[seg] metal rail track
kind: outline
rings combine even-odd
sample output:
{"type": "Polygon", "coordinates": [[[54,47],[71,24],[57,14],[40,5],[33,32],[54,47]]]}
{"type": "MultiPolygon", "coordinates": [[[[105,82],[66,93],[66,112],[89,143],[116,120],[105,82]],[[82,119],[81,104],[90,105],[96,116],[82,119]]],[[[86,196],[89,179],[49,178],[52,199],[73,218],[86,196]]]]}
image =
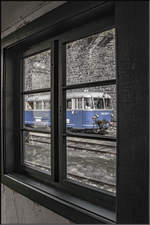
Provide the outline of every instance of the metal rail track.
{"type": "Polygon", "coordinates": [[[79,180],[79,179],[82,180],[88,180],[86,181],[94,183],[98,185],[98,184],[107,185],[111,187],[116,187],[116,185],[112,183],[108,183],[103,181],[99,181],[99,180],[87,177],[84,177],[70,173],[68,173],[68,177],[69,175],[70,177],[75,178],[79,180]]]}
{"type": "Polygon", "coordinates": [[[110,154],[116,155],[116,152],[102,150],[92,149],[87,148],[83,147],[78,147],[70,145],[67,145],[67,147],[77,149],[75,150],[81,151],[79,150],[84,151],[85,150],[86,151],[99,153],[110,154]]]}
{"type": "MultiPolygon", "coordinates": [[[[98,149],[92,149],[84,147],[81,147],[77,146],[79,147],[71,145],[67,145],[68,148],[72,148],[77,150],[78,151],[86,151],[100,153],[109,154],[116,155],[116,152],[105,150],[100,150],[102,149],[96,150],[98,149]]],[[[37,141],[36,142],[40,143],[49,144],[52,142],[47,142],[39,140],[36,140],[37,141]]],[[[82,142],[81,142],[78,144],[82,144],[82,142]]],[[[111,147],[109,145],[106,147],[111,147]]],[[[31,141],[35,141],[35,140],[33,140],[31,141]]]]}
{"type": "MultiPolygon", "coordinates": [[[[90,182],[95,184],[97,185],[101,185],[99,184],[104,185],[108,185],[110,187],[115,188],[116,186],[115,184],[106,182],[91,178],[87,177],[83,177],[79,175],[76,175],[71,173],[67,173],[67,175],[71,177],[76,179],[77,181],[78,179],[78,182],[85,180],[86,180],[86,183],[90,183],[90,182]]],[[[47,170],[45,171],[49,171],[50,168],[39,164],[37,163],[32,163],[28,161],[26,161],[26,164],[30,166],[34,166],[47,170]]],[[[71,179],[70,177],[69,179],[71,179]]]]}
{"type": "MultiPolygon", "coordinates": [[[[113,151],[104,150],[104,148],[108,147],[108,148],[112,147],[110,148],[115,148],[115,146],[113,145],[104,144],[94,143],[88,142],[90,143],[85,142],[85,141],[69,140],[68,139],[69,144],[70,142],[74,143],[78,143],[77,144],[76,146],[68,144],[67,147],[77,149],[75,150],[82,151],[86,151],[99,153],[103,153],[116,155],[116,153],[113,149],[113,151]],[[91,145],[89,146],[94,145],[100,146],[100,147],[99,151],[98,149],[88,148],[86,145],[85,147],[77,146],[78,145],[83,145],[81,144],[91,145]]],[[[47,142],[47,141],[38,140],[34,139],[28,139],[31,141],[35,141],[39,143],[48,144],[52,143],[50,142],[52,141],[47,142]]],[[[34,136],[36,137],[36,135],[31,135],[34,136]]]]}

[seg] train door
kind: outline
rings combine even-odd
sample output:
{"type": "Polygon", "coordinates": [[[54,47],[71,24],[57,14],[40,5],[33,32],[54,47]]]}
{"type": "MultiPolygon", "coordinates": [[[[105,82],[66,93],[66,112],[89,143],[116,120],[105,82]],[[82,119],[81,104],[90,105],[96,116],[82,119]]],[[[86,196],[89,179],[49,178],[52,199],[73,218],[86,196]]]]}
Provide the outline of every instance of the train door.
{"type": "Polygon", "coordinates": [[[67,98],[66,105],[66,124],[67,128],[70,128],[74,126],[72,112],[74,108],[73,99],[69,98],[68,100],[67,98]]]}
{"type": "Polygon", "coordinates": [[[66,123],[67,127],[69,127],[77,129],[81,129],[82,127],[82,98],[75,98],[71,99],[67,99],[67,114],[66,123]]]}
{"type": "Polygon", "coordinates": [[[72,112],[72,116],[73,120],[74,128],[80,129],[82,128],[83,120],[82,122],[83,117],[82,104],[82,98],[75,98],[74,101],[74,110],[72,112]]]}
{"type": "Polygon", "coordinates": [[[84,129],[88,129],[93,128],[93,121],[92,117],[94,116],[93,106],[93,102],[91,97],[84,97],[84,106],[82,118],[83,118],[82,123],[83,123],[83,127],[84,129]]]}
{"type": "Polygon", "coordinates": [[[24,123],[27,125],[32,125],[33,123],[34,117],[33,113],[34,109],[34,102],[33,101],[29,101],[25,100],[25,104],[24,119],[24,123]]]}

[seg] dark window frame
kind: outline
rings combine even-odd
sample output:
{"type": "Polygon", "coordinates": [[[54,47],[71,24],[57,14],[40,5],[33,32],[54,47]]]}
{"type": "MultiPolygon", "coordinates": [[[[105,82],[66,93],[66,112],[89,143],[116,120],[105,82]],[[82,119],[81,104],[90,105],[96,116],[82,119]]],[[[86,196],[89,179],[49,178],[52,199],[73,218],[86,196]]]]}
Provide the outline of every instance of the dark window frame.
{"type": "MultiPolygon", "coordinates": [[[[115,194],[107,192],[102,190],[98,190],[92,187],[85,186],[82,184],[75,182],[71,182],[64,177],[65,169],[63,169],[66,164],[66,155],[65,150],[60,147],[65,145],[63,141],[65,137],[61,124],[62,120],[66,122],[65,116],[66,111],[63,111],[65,106],[64,101],[61,97],[66,90],[79,88],[84,87],[89,87],[111,85],[113,84],[116,85],[116,79],[109,80],[105,80],[94,82],[71,85],[64,86],[64,83],[61,83],[61,80],[65,81],[65,74],[60,72],[61,71],[65,72],[66,65],[64,60],[66,51],[64,46],[68,42],[73,40],[79,39],[84,36],[92,35],[96,33],[102,32],[108,29],[114,28],[113,17],[107,19],[107,15],[96,21],[92,21],[92,25],[94,24],[95,26],[90,26],[88,22],[85,27],[84,25],[80,28],[74,28],[68,37],[68,33],[70,30],[50,39],[42,41],[40,48],[40,43],[36,45],[30,46],[29,49],[26,47],[22,54],[22,59],[32,56],[47,50],[51,48],[51,66],[52,70],[51,75],[51,87],[39,89],[22,91],[24,84],[24,77],[22,77],[21,82],[21,88],[20,92],[22,95],[43,92],[51,92],[51,105],[52,115],[53,115],[51,119],[52,123],[52,132],[53,134],[51,139],[52,143],[51,148],[51,166],[52,164],[51,176],[46,173],[43,173],[38,169],[31,166],[24,165],[25,166],[20,165],[19,171],[26,175],[30,176],[51,185],[55,182],[59,182],[55,185],[77,196],[78,197],[83,196],[83,200],[84,199],[98,205],[99,203],[108,209],[115,210],[115,194]],[[99,28],[99,22],[103,23],[99,28]],[[58,73],[58,67],[59,69],[59,76],[58,73]],[[54,102],[54,97],[55,99],[55,105],[54,102]],[[87,193],[85,196],[85,191],[87,193]],[[79,30],[82,29],[82,32],[79,30]],[[57,118],[61,118],[60,120],[57,118]]],[[[106,137],[99,135],[84,135],[77,134],[78,137],[97,138],[95,139],[101,140],[116,141],[116,138],[106,137]]],[[[22,132],[25,131],[29,131],[45,133],[50,133],[50,132],[38,129],[29,128],[21,127],[22,132]]],[[[23,141],[22,140],[21,160],[23,165],[23,141]]],[[[23,110],[23,101],[21,101],[20,106],[23,110]]],[[[23,113],[20,109],[21,115],[23,120],[23,113]]],[[[22,120],[22,125],[24,122],[22,120]]],[[[23,140],[23,137],[20,138],[23,140]]]]}

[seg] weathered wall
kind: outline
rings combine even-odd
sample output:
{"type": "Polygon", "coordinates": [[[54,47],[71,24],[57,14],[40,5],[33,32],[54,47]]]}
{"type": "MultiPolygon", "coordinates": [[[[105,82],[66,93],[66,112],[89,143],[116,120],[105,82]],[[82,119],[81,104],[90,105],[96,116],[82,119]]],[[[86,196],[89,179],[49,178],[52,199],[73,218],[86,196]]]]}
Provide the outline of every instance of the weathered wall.
{"type": "Polygon", "coordinates": [[[1,188],[2,192],[2,198],[1,202],[2,206],[2,222],[3,224],[16,223],[22,224],[23,223],[39,223],[43,224],[45,223],[52,224],[56,223],[61,224],[71,224],[71,222],[70,221],[55,213],[41,206],[18,193],[12,190],[3,184],[1,188]]]}

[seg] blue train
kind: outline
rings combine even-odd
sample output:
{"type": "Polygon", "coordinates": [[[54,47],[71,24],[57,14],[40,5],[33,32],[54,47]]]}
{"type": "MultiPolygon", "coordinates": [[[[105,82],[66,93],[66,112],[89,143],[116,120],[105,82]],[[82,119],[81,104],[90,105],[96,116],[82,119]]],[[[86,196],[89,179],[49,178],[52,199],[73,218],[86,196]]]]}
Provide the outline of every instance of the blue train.
{"type": "MultiPolygon", "coordinates": [[[[66,102],[66,124],[67,128],[82,129],[94,129],[100,127],[100,125],[104,127],[109,126],[113,118],[112,100],[110,95],[99,92],[73,92],[71,93],[67,93],[66,102]],[[105,124],[100,122],[105,121],[105,124]]],[[[42,95],[40,96],[31,96],[25,99],[25,106],[24,119],[25,125],[32,126],[32,125],[36,126],[51,126],[50,117],[51,119],[50,110],[50,96],[46,95],[42,95]]]]}

